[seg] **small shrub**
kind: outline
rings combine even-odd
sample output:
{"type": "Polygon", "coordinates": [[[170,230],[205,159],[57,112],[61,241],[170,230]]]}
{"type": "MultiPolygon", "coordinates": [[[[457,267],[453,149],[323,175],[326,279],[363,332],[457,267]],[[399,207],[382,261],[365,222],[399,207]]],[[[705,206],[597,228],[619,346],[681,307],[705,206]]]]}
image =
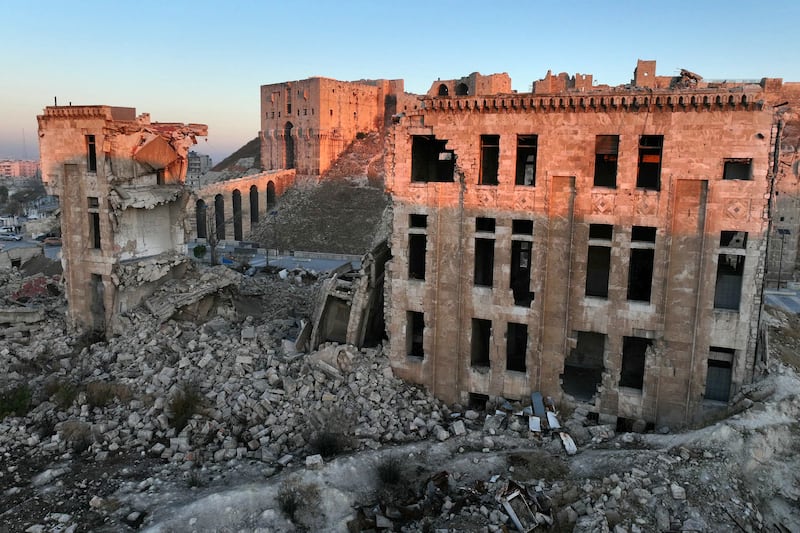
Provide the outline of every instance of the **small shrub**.
{"type": "Polygon", "coordinates": [[[200,259],[204,258],[205,254],[206,254],[207,248],[205,245],[199,244],[200,245],[196,245],[193,249],[193,254],[195,258],[200,259]]]}
{"type": "Polygon", "coordinates": [[[326,458],[330,458],[345,451],[353,446],[353,414],[346,409],[338,406],[321,411],[317,411],[311,418],[310,424],[313,431],[308,439],[310,449],[326,458]]]}
{"type": "Polygon", "coordinates": [[[295,479],[291,479],[284,482],[281,486],[278,493],[277,498],[279,508],[286,517],[293,522],[298,521],[298,512],[302,510],[312,510],[318,506],[320,498],[318,486],[311,484],[304,484],[295,479]]]}
{"type": "Polygon", "coordinates": [[[341,434],[337,432],[326,430],[316,432],[310,443],[312,449],[325,458],[329,458],[339,454],[346,449],[347,445],[345,437],[341,434]]]}
{"type": "Polygon", "coordinates": [[[91,432],[91,428],[89,424],[76,420],[70,420],[63,423],[60,430],[61,437],[75,453],[80,454],[91,446],[93,440],[91,432]]]}
{"type": "Polygon", "coordinates": [[[402,464],[400,460],[395,456],[391,456],[384,459],[377,465],[377,472],[380,483],[383,486],[400,484],[404,480],[402,464]]]}
{"type": "Polygon", "coordinates": [[[15,416],[24,416],[30,410],[32,393],[30,387],[26,384],[21,384],[11,389],[0,392],[0,419],[12,414],[15,416]]]}
{"type": "Polygon", "coordinates": [[[52,381],[45,384],[45,392],[49,398],[52,398],[55,404],[61,409],[67,409],[72,406],[78,394],[78,389],[73,383],[69,382],[52,381]]]}
{"type": "Polygon", "coordinates": [[[171,425],[179,432],[185,427],[193,415],[200,412],[202,405],[202,397],[196,385],[192,384],[186,384],[173,395],[169,402],[167,412],[171,425]]]}
{"type": "Polygon", "coordinates": [[[365,139],[367,137],[367,133],[363,132],[357,132],[356,137],[356,139],[361,140],[365,139]]]}
{"type": "Polygon", "coordinates": [[[130,390],[126,385],[113,382],[108,382],[96,381],[86,384],[86,399],[88,404],[91,408],[98,407],[104,407],[110,404],[116,399],[125,402],[129,400],[131,396],[130,390]]]}

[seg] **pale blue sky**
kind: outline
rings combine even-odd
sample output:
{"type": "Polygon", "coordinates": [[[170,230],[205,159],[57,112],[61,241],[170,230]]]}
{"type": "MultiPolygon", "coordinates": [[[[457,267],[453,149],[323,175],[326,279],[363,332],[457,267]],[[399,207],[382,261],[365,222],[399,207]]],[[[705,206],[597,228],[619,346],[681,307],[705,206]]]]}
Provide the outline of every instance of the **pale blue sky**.
{"type": "Polygon", "coordinates": [[[209,137],[195,148],[218,161],[256,135],[259,129],[259,85],[319,76],[348,80],[364,78],[404,78],[407,92],[424,93],[435,79],[455,79],[475,71],[483,73],[508,72],[515,90],[525,91],[548,71],[593,74],[596,83],[620,84],[630,81],[637,59],[656,59],[658,75],[674,75],[683,67],[710,79],[758,79],[765,76],[800,82],[799,0],[658,2],[636,1],[416,1],[228,1],[138,0],[134,2],[116,1],[0,0],[2,74],[0,85],[0,157],[23,157],[23,129],[27,158],[38,158],[35,116],[57,96],[59,104],[103,104],[135,107],[158,121],[196,122],[209,124],[209,137]]]}

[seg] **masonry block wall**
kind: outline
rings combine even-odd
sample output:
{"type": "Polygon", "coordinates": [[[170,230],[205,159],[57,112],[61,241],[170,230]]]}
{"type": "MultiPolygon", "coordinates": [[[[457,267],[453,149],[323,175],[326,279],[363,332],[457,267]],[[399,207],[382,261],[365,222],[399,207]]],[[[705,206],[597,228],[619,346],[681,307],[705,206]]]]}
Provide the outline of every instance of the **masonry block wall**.
{"type": "Polygon", "coordinates": [[[387,102],[391,95],[402,94],[403,80],[363,80],[355,82],[347,82],[326,78],[317,77],[304,80],[265,85],[261,86],[261,160],[263,169],[296,169],[299,175],[319,175],[325,172],[360,132],[376,131],[384,127],[387,102]]]}
{"type": "Polygon", "coordinates": [[[752,378],[766,243],[771,173],[773,111],[765,104],[762,84],[727,88],[670,88],[648,92],[619,88],[579,94],[426,97],[420,113],[406,117],[390,132],[385,184],[395,204],[386,300],[391,363],[399,376],[428,386],[436,396],[450,402],[497,396],[523,400],[533,391],[588,402],[599,415],[681,425],[720,405],[752,378]]]}
{"type": "MultiPolygon", "coordinates": [[[[207,135],[207,126],[198,124],[152,123],[148,114],[136,115],[136,109],[106,106],[51,106],[38,117],[43,182],[49,193],[59,196],[61,207],[62,255],[70,324],[77,329],[106,331],[115,314],[136,303],[124,291],[129,273],[143,260],[152,261],[154,257],[182,252],[188,230],[183,222],[189,196],[183,185],[187,166],[187,153],[197,135],[207,135]]],[[[146,281],[155,281],[152,272],[145,275],[146,281]]],[[[164,259],[164,265],[172,264],[172,260],[164,259]]]]}

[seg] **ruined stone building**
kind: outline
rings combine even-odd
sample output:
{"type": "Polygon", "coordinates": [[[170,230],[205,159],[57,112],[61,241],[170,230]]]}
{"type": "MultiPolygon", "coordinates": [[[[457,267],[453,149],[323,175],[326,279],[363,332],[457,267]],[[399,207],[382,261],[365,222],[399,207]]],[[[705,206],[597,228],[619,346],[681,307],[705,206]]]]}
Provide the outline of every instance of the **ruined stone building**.
{"type": "Polygon", "coordinates": [[[752,83],[707,82],[687,70],[675,77],[656,76],[654,61],[640,61],[631,84],[617,87],[593,86],[591,76],[551,76],[533,83],[533,93],[464,93],[437,81],[416,112],[407,112],[390,132],[386,158],[386,187],[393,199],[392,259],[387,267],[386,317],[392,366],[399,376],[424,385],[446,402],[481,403],[494,396],[524,400],[533,391],[586,403],[600,417],[625,423],[639,420],[659,424],[684,424],[721,405],[752,378],[757,361],[758,327],[773,185],[782,155],[780,105],[797,86],[771,78],[752,83]]]}
{"type": "Polygon", "coordinates": [[[285,169],[295,169],[299,175],[320,175],[330,168],[333,162],[359,134],[380,130],[395,111],[398,99],[403,99],[403,80],[364,80],[353,82],[340,81],[328,78],[315,77],[303,80],[265,85],[261,86],[261,163],[264,170],[285,169]]]}
{"type": "Polygon", "coordinates": [[[62,207],[61,222],[63,241],[62,255],[70,324],[77,329],[107,331],[113,328],[112,320],[120,313],[134,307],[162,281],[180,273],[186,260],[185,245],[188,235],[186,211],[192,195],[184,185],[187,168],[187,153],[197,137],[207,135],[206,125],[151,122],[148,114],[137,115],[134,108],[103,106],[48,106],[38,118],[43,181],[49,193],[58,196],[62,207]]]}

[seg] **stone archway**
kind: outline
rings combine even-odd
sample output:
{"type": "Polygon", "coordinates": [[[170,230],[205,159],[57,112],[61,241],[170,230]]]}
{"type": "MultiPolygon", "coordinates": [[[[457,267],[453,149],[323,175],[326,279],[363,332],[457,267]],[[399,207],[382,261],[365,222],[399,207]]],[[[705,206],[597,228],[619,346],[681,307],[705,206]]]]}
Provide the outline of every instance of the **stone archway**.
{"type": "Polygon", "coordinates": [[[207,223],[206,217],[207,215],[207,207],[205,201],[199,198],[196,203],[196,230],[198,238],[206,239],[208,238],[207,223]]]}

